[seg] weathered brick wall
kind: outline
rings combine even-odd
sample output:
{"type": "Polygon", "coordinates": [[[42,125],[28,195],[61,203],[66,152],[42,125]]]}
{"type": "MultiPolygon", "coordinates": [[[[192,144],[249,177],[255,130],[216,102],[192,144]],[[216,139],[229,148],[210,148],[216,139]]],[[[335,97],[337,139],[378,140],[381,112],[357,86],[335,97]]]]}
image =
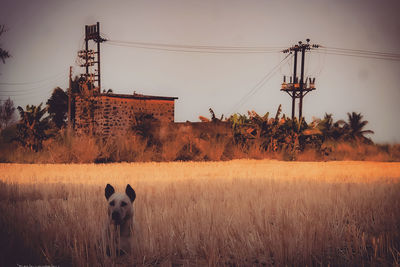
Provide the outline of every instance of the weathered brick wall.
{"type": "Polygon", "coordinates": [[[85,100],[81,96],[76,97],[76,102],[75,128],[78,133],[93,133],[97,135],[123,135],[136,124],[136,116],[139,114],[151,114],[155,118],[161,122],[174,122],[174,100],[155,99],[125,98],[106,95],[97,96],[91,97],[85,100]]]}
{"type": "Polygon", "coordinates": [[[95,112],[94,98],[90,98],[86,99],[79,96],[75,97],[75,119],[74,126],[77,133],[93,133],[93,132],[97,125],[95,121],[94,120],[94,110],[95,112]]]}

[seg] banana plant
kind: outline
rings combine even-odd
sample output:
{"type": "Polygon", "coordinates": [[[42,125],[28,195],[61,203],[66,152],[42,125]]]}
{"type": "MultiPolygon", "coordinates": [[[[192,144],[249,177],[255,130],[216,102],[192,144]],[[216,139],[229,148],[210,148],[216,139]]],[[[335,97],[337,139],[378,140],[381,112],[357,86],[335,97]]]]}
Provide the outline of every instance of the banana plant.
{"type": "Polygon", "coordinates": [[[42,117],[46,114],[47,110],[46,108],[42,108],[42,103],[37,106],[31,105],[27,105],[25,110],[18,105],[18,109],[20,116],[20,120],[17,126],[17,140],[23,145],[28,148],[32,150],[37,151],[42,148],[42,142],[48,138],[52,135],[50,127],[49,117],[42,117]]]}

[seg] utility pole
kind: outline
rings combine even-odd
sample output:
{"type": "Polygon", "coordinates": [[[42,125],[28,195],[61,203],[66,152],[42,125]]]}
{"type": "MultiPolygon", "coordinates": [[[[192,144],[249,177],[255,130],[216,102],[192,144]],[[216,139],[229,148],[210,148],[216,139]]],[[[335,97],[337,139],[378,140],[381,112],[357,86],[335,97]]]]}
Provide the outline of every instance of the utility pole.
{"type": "MultiPolygon", "coordinates": [[[[298,49],[294,50],[294,67],[293,74],[294,84],[297,84],[297,57],[298,49]]],[[[295,94],[293,94],[291,95],[292,99],[292,120],[295,116],[295,98],[296,100],[295,94]]],[[[290,82],[292,82],[291,80],[290,82]]]]}
{"type": "Polygon", "coordinates": [[[78,51],[78,57],[84,60],[80,66],[85,68],[85,73],[80,75],[85,78],[84,79],[89,91],[97,93],[101,93],[101,84],[100,61],[100,43],[101,43],[107,40],[100,36],[100,25],[98,21],[95,25],[85,25],[85,49],[78,51]],[[89,41],[91,40],[97,44],[96,51],[89,49],[89,41]],[[98,69],[92,69],[95,65],[98,69]]]}
{"type": "Polygon", "coordinates": [[[100,43],[106,40],[100,37],[100,26],[99,22],[96,23],[97,27],[98,35],[96,40],[95,41],[97,44],[97,77],[99,92],[101,92],[101,83],[100,66],[100,43]]]}
{"type": "Polygon", "coordinates": [[[68,97],[68,134],[70,134],[72,128],[72,124],[71,107],[71,103],[72,85],[72,66],[70,66],[69,73],[69,80],[68,97]]]}
{"type": "Polygon", "coordinates": [[[301,50],[302,55],[301,68],[300,88],[300,92],[299,113],[299,121],[302,117],[302,113],[303,101],[304,79],[304,70],[305,58],[305,54],[306,46],[303,46],[301,50]]]}
{"type": "Polygon", "coordinates": [[[294,60],[293,75],[290,79],[289,83],[286,83],[286,75],[284,78],[282,85],[281,90],[289,94],[292,99],[292,121],[295,117],[295,108],[296,98],[299,98],[299,112],[298,116],[299,122],[303,115],[302,111],[303,107],[303,99],[305,95],[311,91],[315,90],[315,78],[312,79],[309,77],[304,78],[305,54],[306,52],[319,47],[319,45],[314,44],[310,45],[310,39],[306,39],[307,43],[304,43],[300,41],[295,45],[289,48],[282,51],[284,53],[294,53],[294,60]],[[301,52],[301,62],[300,79],[300,83],[297,74],[297,56],[298,52],[301,52]]]}

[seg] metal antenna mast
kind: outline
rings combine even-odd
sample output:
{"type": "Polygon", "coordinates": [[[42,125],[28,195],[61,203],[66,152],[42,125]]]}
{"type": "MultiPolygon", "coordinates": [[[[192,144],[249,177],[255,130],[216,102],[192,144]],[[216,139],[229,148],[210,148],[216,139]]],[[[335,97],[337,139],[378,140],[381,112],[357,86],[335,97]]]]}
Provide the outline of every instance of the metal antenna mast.
{"type": "Polygon", "coordinates": [[[299,121],[302,117],[303,101],[304,96],[311,91],[315,90],[315,78],[308,77],[304,78],[305,52],[310,50],[313,48],[317,48],[320,46],[315,44],[310,45],[310,39],[306,39],[307,43],[303,43],[300,41],[295,45],[289,48],[282,51],[284,53],[294,53],[294,61],[293,76],[291,76],[288,84],[286,81],[286,76],[284,76],[282,85],[281,90],[287,93],[291,96],[292,100],[292,119],[296,118],[295,117],[295,108],[296,98],[299,98],[299,121]],[[300,82],[297,76],[297,56],[300,51],[301,53],[301,65],[300,82]]]}
{"type": "Polygon", "coordinates": [[[100,60],[100,43],[101,43],[107,40],[100,36],[100,25],[98,21],[95,25],[85,25],[85,50],[78,51],[78,57],[83,59],[84,63],[79,66],[85,67],[85,73],[80,76],[84,78],[84,82],[81,87],[86,87],[89,93],[101,93],[101,83],[100,60]],[[89,41],[91,40],[97,44],[96,51],[92,49],[89,49],[89,41]],[[95,65],[98,69],[92,69],[95,65]]]}

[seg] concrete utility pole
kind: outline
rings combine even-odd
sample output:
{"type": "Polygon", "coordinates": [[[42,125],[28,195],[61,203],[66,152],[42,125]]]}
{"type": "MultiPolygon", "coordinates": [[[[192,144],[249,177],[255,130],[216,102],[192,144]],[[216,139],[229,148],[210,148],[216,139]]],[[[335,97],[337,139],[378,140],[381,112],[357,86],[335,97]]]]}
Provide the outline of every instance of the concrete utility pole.
{"type": "Polygon", "coordinates": [[[299,122],[302,118],[303,100],[304,96],[309,92],[315,90],[315,78],[312,79],[308,77],[304,78],[305,52],[315,48],[319,48],[319,45],[312,44],[314,45],[309,44],[310,39],[306,39],[307,43],[305,44],[300,41],[295,45],[289,48],[282,51],[284,53],[294,53],[294,62],[293,75],[290,79],[290,83],[286,83],[286,76],[285,76],[282,84],[281,91],[284,91],[290,95],[292,99],[292,119],[296,118],[295,117],[295,106],[296,98],[299,98],[299,118],[298,116],[299,122]],[[301,51],[301,61],[300,84],[297,75],[297,53],[301,51]],[[309,81],[309,83],[306,82],[309,81]]]}
{"type": "MultiPolygon", "coordinates": [[[[294,50],[294,62],[293,79],[293,83],[296,84],[297,84],[297,57],[298,49],[294,50]]],[[[292,120],[295,116],[295,100],[296,98],[294,94],[292,96],[292,120]]],[[[292,78],[291,77],[290,82],[292,82],[292,78]]]]}

